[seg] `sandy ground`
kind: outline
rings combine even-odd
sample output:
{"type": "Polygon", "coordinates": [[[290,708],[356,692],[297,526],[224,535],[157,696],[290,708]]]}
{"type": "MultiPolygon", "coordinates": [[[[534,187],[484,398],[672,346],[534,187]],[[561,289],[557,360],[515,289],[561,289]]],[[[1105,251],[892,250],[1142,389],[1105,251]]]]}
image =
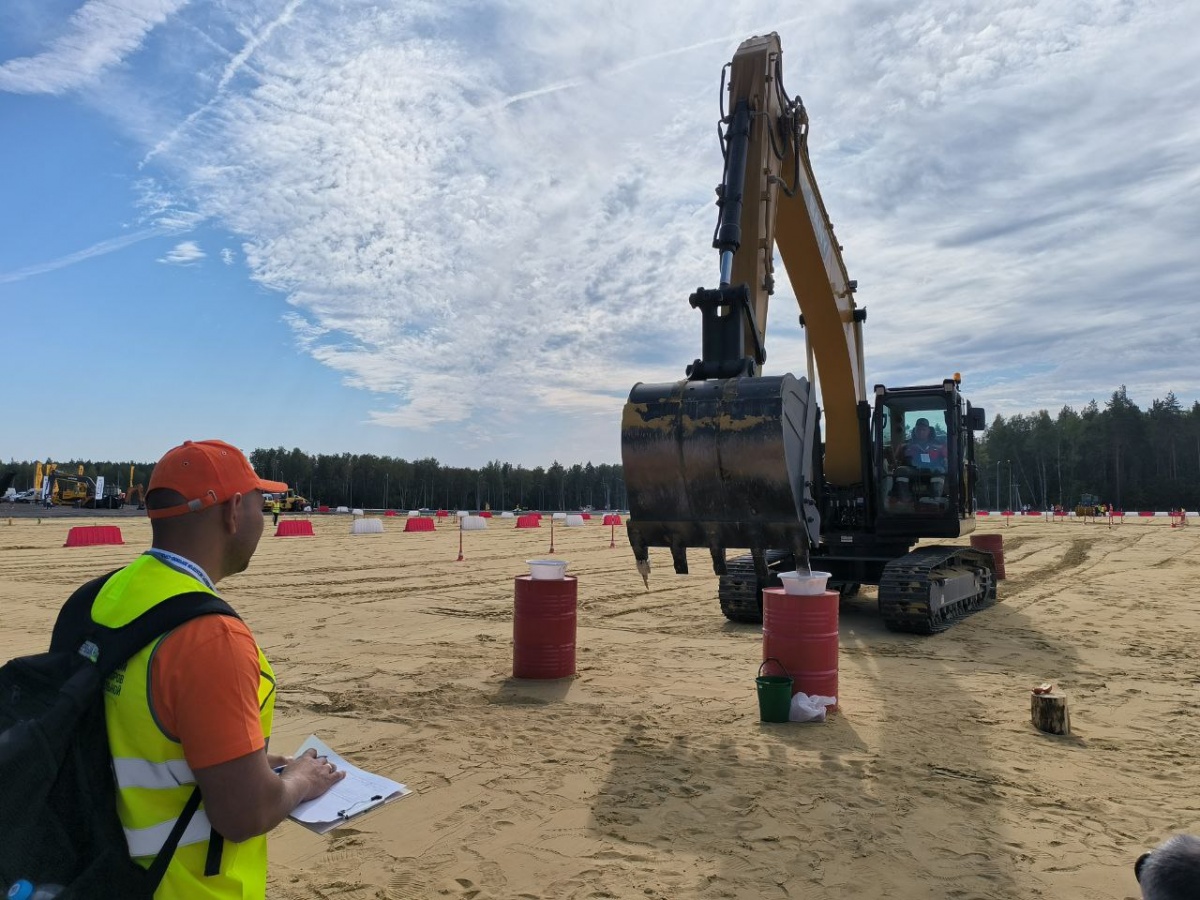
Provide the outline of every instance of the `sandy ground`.
{"type": "MultiPolygon", "coordinates": [[[[1132,864],[1138,853],[1175,830],[1200,830],[1195,603],[1200,524],[1173,530],[1166,519],[1132,520],[1121,526],[1026,521],[980,528],[1004,533],[1007,570],[999,604],[934,637],[894,636],[880,626],[869,595],[841,605],[840,713],[823,724],[760,725],[753,682],[762,647],[760,630],[723,620],[712,575],[674,576],[664,553],[646,592],[619,531],[615,550],[603,525],[555,529],[556,550],[579,580],[578,677],[554,683],[511,679],[513,583],[527,558],[547,555],[550,529],[514,530],[511,520],[465,535],[465,562],[456,562],[459,534],[450,524],[433,533],[402,534],[403,519],[387,519],[384,535],[350,535],[347,517],[316,517],[314,538],[274,538],[270,525],[250,570],[222,584],[272,660],[281,682],[273,749],[288,753],[313,732],[355,763],[408,784],[416,793],[321,837],[286,821],[272,834],[270,898],[369,900],[412,898],[1136,898],[1132,864]],[[1050,680],[1069,694],[1073,736],[1044,736],[1030,727],[1028,690],[1050,680]]],[[[0,659],[43,649],[57,607],[77,583],[124,563],[150,541],[145,518],[91,519],[120,525],[125,546],[63,548],[70,520],[0,519],[0,659]]]]}

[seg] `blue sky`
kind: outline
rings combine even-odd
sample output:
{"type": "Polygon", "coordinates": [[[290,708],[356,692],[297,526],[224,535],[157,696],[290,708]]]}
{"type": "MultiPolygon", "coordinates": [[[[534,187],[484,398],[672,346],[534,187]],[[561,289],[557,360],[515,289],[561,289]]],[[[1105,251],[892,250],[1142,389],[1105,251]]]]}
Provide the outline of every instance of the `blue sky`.
{"type": "MultiPolygon", "coordinates": [[[[686,296],[716,281],[713,192],[722,167],[715,137],[720,70],[744,37],[773,30],[782,36],[785,83],[809,108],[812,164],[867,315],[867,383],[925,384],[961,370],[966,394],[992,416],[1105,400],[1120,383],[1142,407],[1172,390],[1187,404],[1200,397],[1196,304],[1200,218],[1200,6],[1104,0],[765,3],[627,2],[248,0],[7,0],[0,8],[0,311],[0,369],[5,396],[0,459],[153,459],[183,438],[222,437],[248,449],[267,446],[439,458],[448,463],[619,461],[619,408],[635,381],[676,381],[699,352],[699,321],[686,296]]],[[[804,369],[794,298],[784,282],[771,302],[768,373],[804,369]]]]}

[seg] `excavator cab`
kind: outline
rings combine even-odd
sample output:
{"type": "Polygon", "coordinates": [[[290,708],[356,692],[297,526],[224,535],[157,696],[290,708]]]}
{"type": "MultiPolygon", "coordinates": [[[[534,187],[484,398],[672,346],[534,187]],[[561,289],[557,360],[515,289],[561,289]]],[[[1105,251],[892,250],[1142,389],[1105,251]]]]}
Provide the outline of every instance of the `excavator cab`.
{"type": "Polygon", "coordinates": [[[876,518],[875,531],[883,535],[911,535],[915,537],[958,537],[974,529],[974,492],[976,472],[974,457],[974,432],[984,427],[984,410],[971,406],[959,392],[959,375],[938,385],[889,389],[882,385],[875,386],[876,402],[872,423],[876,518]]]}

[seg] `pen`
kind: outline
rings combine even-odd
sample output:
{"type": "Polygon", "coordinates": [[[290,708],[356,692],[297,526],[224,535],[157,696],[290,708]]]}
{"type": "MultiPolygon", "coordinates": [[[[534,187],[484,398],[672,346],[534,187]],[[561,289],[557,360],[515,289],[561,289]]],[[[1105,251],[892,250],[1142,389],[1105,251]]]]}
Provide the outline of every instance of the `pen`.
{"type": "Polygon", "coordinates": [[[383,800],[383,795],[374,795],[368,800],[359,801],[346,809],[336,811],[337,815],[344,820],[350,818],[354,813],[356,807],[368,803],[383,800]]]}

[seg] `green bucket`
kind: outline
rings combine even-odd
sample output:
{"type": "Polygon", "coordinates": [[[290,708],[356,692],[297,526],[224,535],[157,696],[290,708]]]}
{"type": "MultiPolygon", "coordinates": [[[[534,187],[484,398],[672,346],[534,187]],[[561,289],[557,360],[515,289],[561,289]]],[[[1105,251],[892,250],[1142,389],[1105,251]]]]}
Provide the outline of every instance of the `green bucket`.
{"type": "Polygon", "coordinates": [[[772,657],[763,661],[759,668],[756,683],[761,722],[779,723],[789,721],[793,682],[793,678],[787,674],[787,670],[778,659],[772,657]],[[769,662],[773,662],[786,674],[782,676],[772,675],[763,675],[763,669],[769,662]]]}

